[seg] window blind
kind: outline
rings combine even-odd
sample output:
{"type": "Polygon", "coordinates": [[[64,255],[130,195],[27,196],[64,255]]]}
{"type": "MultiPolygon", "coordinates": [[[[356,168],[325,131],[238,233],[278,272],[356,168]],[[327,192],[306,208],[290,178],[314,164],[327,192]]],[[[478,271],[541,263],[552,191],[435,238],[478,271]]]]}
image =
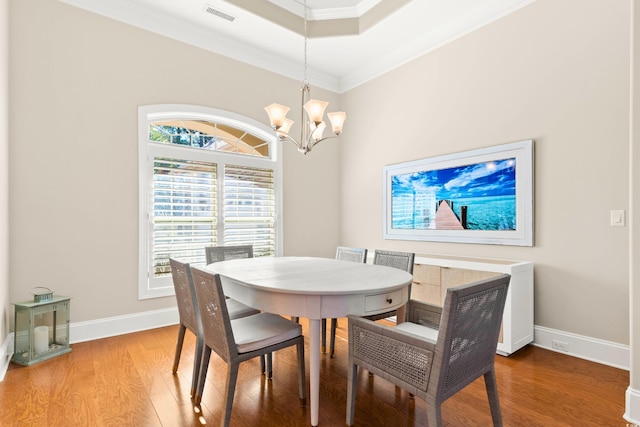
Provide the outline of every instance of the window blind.
{"type": "Polygon", "coordinates": [[[251,244],[254,248],[254,256],[264,256],[275,255],[275,244],[276,212],[274,171],[270,169],[233,165],[224,165],[224,198],[223,203],[224,239],[225,245],[242,245],[251,244]]]}
{"type": "Polygon", "coordinates": [[[154,157],[153,179],[153,277],[170,275],[169,257],[178,258],[183,262],[196,263],[205,263],[203,247],[217,244],[217,164],[196,161],[162,158],[154,157]]]}

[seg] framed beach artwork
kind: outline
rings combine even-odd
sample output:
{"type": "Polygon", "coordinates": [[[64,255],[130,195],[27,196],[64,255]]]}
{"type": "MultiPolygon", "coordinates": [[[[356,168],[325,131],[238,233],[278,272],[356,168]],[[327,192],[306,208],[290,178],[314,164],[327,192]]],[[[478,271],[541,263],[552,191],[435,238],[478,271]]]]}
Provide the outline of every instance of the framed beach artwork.
{"type": "Polygon", "coordinates": [[[383,209],[384,239],[391,239],[527,246],[533,246],[533,139],[386,166],[383,171],[384,205],[383,209]]]}

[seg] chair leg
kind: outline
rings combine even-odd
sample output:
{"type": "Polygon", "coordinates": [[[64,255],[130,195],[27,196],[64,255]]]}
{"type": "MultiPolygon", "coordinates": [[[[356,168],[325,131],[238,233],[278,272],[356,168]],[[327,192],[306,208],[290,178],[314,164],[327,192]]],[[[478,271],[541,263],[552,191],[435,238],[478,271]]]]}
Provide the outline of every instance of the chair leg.
{"type": "Polygon", "coordinates": [[[209,364],[211,352],[211,348],[204,344],[204,348],[202,352],[202,358],[197,387],[196,393],[194,397],[194,404],[200,404],[202,399],[203,391],[209,364]]]}
{"type": "Polygon", "coordinates": [[[327,324],[326,319],[322,319],[321,322],[321,349],[322,353],[326,353],[326,329],[327,324]]]}
{"type": "Polygon", "coordinates": [[[427,421],[427,425],[431,427],[442,427],[441,406],[441,402],[439,402],[434,399],[427,399],[426,402],[427,421]]]}
{"type": "Polygon", "coordinates": [[[186,327],[182,324],[180,324],[179,327],[178,335],[176,344],[176,348],[172,370],[174,374],[177,372],[183,344],[186,330],[186,327]]]}
{"type": "Polygon", "coordinates": [[[298,364],[299,386],[299,396],[301,400],[306,400],[306,378],[305,369],[304,346],[304,341],[302,338],[297,345],[297,358],[298,364]]]}
{"type": "Polygon", "coordinates": [[[273,371],[272,366],[272,353],[268,353],[266,356],[267,373],[267,377],[268,379],[272,379],[272,375],[273,371]]]}
{"type": "Polygon", "coordinates": [[[497,387],[497,383],[494,369],[491,369],[491,371],[484,374],[484,378],[491,412],[493,423],[495,427],[502,427],[502,421],[497,387]]]}
{"type": "Polygon", "coordinates": [[[350,426],[354,425],[355,410],[356,392],[355,388],[356,386],[357,372],[358,366],[350,362],[348,372],[347,399],[346,420],[346,424],[350,426]]]}
{"type": "Polygon", "coordinates": [[[228,367],[228,372],[226,385],[225,389],[226,401],[224,413],[221,424],[222,427],[228,427],[230,422],[232,410],[233,402],[237,379],[238,373],[239,365],[236,361],[235,363],[230,363],[228,367]]]}
{"type": "Polygon", "coordinates": [[[199,373],[201,368],[202,360],[203,346],[204,346],[202,337],[196,337],[196,347],[194,357],[194,363],[192,379],[191,394],[191,398],[195,395],[198,383],[199,377],[199,373]]]}
{"type": "Polygon", "coordinates": [[[334,357],[335,345],[336,334],[337,326],[337,319],[335,318],[334,317],[331,321],[330,343],[330,357],[332,358],[334,357]]]}

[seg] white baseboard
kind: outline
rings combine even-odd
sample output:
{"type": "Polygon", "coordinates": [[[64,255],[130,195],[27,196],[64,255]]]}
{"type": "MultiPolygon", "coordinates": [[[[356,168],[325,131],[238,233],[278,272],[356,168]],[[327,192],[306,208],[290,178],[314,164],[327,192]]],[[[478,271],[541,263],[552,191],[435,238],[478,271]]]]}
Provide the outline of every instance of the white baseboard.
{"type": "Polygon", "coordinates": [[[623,416],[625,420],[629,422],[628,426],[640,426],[640,390],[635,390],[630,387],[627,388],[625,402],[627,407],[623,416]]]}
{"type": "MultiPolygon", "coordinates": [[[[625,370],[630,370],[630,353],[629,346],[543,327],[534,326],[534,345],[543,348],[625,370]],[[554,347],[554,342],[566,344],[567,351],[561,351],[554,347]]],[[[180,321],[176,307],[165,309],[100,319],[84,322],[72,323],[70,327],[70,342],[75,343],[146,330],[176,324],[180,321]]]]}
{"type": "MultiPolygon", "coordinates": [[[[169,308],[127,315],[105,318],[82,322],[70,323],[70,344],[93,340],[151,329],[177,324],[179,320],[177,307],[169,308]]],[[[13,355],[14,333],[12,332],[6,338],[0,349],[0,383],[4,379],[13,355]]]]}
{"type": "Polygon", "coordinates": [[[5,376],[9,366],[9,364],[13,355],[13,347],[14,337],[13,333],[9,333],[1,347],[0,352],[0,382],[2,382],[5,376]]]}
{"type": "Polygon", "coordinates": [[[179,318],[177,307],[170,308],[132,314],[99,319],[89,321],[72,323],[70,325],[70,344],[104,338],[167,326],[179,323],[179,318]]]}
{"type": "Polygon", "coordinates": [[[534,345],[539,347],[566,354],[583,359],[592,361],[617,368],[626,370],[630,370],[630,350],[628,345],[624,345],[612,342],[543,327],[539,326],[534,326],[534,345]],[[566,347],[566,351],[561,349],[566,347]]]}
{"type": "MultiPolygon", "coordinates": [[[[534,326],[534,343],[532,345],[625,370],[630,370],[630,351],[628,346],[539,326],[534,326]],[[568,351],[561,351],[554,347],[554,342],[564,344],[568,351]]],[[[71,344],[178,324],[179,319],[177,307],[99,319],[82,322],[70,323],[70,340],[71,344]]],[[[630,389],[627,392],[627,412],[624,417],[630,420],[640,420],[640,392],[630,389]]],[[[0,382],[4,377],[13,353],[13,333],[11,333],[2,345],[0,352],[0,382]]],[[[630,421],[639,424],[637,421],[630,421]]]]}

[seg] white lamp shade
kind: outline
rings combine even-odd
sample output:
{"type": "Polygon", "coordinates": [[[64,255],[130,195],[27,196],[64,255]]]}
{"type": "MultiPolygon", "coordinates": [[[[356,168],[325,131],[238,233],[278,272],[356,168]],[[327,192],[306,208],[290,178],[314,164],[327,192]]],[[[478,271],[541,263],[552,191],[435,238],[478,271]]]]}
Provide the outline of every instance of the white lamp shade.
{"type": "Polygon", "coordinates": [[[326,127],[326,125],[323,120],[318,126],[312,129],[312,138],[316,141],[317,141],[323,138],[323,134],[326,127]]]}
{"type": "Polygon", "coordinates": [[[275,103],[274,103],[264,108],[269,117],[271,126],[278,130],[283,126],[286,115],[290,109],[289,107],[275,103]]]}
{"type": "Polygon", "coordinates": [[[292,125],[293,125],[294,121],[285,117],[283,120],[282,124],[277,130],[278,133],[282,135],[284,134],[288,134],[292,125]]]}
{"type": "Polygon", "coordinates": [[[328,102],[312,99],[305,103],[304,108],[308,115],[310,120],[316,123],[319,123],[323,121],[324,112],[328,104],[328,102]]]}
{"type": "Polygon", "coordinates": [[[332,131],[337,135],[341,133],[343,128],[344,123],[346,119],[346,113],[341,111],[339,112],[331,112],[327,114],[332,125],[332,131]]]}

